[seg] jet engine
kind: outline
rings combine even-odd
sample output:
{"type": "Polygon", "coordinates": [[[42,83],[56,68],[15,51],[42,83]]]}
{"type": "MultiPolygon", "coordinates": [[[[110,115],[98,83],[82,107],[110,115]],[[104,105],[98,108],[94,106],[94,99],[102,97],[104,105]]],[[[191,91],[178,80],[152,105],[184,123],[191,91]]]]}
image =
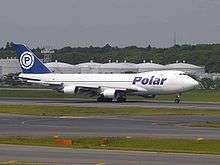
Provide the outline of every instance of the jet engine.
{"type": "Polygon", "coordinates": [[[108,88],[110,89],[105,89],[101,94],[106,98],[115,98],[116,92],[116,90],[114,89],[108,88]]]}
{"type": "Polygon", "coordinates": [[[62,90],[60,91],[67,94],[76,94],[78,90],[79,89],[75,86],[64,86],[62,90]]]}

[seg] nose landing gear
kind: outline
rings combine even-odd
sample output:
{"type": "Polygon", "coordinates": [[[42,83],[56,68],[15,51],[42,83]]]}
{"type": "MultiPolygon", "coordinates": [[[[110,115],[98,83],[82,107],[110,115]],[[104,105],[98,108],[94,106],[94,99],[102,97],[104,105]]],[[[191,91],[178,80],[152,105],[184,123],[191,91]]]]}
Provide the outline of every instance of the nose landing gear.
{"type": "Polygon", "coordinates": [[[180,98],[181,94],[178,94],[175,99],[175,103],[179,104],[181,100],[180,98]]]}

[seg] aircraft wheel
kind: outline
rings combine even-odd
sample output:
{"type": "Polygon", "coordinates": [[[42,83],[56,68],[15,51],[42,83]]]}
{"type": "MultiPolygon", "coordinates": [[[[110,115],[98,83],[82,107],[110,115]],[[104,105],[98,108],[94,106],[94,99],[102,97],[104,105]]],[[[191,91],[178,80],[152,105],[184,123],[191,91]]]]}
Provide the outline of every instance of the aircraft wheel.
{"type": "Polygon", "coordinates": [[[104,102],[112,102],[113,99],[111,98],[104,98],[104,102]]]}
{"type": "Polygon", "coordinates": [[[97,102],[103,102],[103,99],[99,97],[97,98],[97,102]]]}
{"type": "Polygon", "coordinates": [[[124,97],[118,97],[117,100],[117,102],[122,103],[122,102],[126,102],[126,98],[124,97]]]}
{"type": "Polygon", "coordinates": [[[180,95],[182,94],[179,94],[176,96],[175,103],[179,104],[181,100],[180,99],[180,95]]]}
{"type": "Polygon", "coordinates": [[[113,99],[111,98],[106,98],[101,95],[102,96],[97,97],[97,102],[112,102],[113,99]]]}
{"type": "Polygon", "coordinates": [[[103,102],[104,100],[104,99],[103,95],[101,95],[97,97],[97,102],[103,102]]]}
{"type": "Polygon", "coordinates": [[[177,98],[176,100],[175,98],[175,103],[179,104],[181,100],[177,98]]]}

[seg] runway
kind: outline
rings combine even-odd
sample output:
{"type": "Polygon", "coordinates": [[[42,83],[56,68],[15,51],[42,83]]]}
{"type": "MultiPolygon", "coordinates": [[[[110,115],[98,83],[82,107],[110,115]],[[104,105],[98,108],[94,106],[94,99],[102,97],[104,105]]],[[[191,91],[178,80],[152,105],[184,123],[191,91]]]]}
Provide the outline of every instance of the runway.
{"type": "Polygon", "coordinates": [[[220,110],[220,103],[215,103],[195,102],[186,102],[184,101],[179,104],[175,104],[174,102],[170,101],[160,101],[152,100],[148,101],[144,100],[139,101],[133,100],[129,100],[125,103],[118,103],[114,102],[108,103],[97,103],[95,99],[83,99],[79,98],[63,99],[59,99],[39,98],[0,98],[0,104],[17,104],[38,105],[60,105],[64,106],[66,105],[84,107],[134,107],[155,108],[180,108],[201,109],[216,109],[220,110]]]}
{"type": "Polygon", "coordinates": [[[118,136],[123,137],[129,136],[130,137],[157,137],[180,138],[199,138],[220,139],[220,133],[219,129],[209,128],[199,128],[183,126],[181,125],[186,123],[198,121],[211,122],[220,122],[220,116],[158,116],[136,117],[64,117],[38,117],[28,116],[10,115],[6,115],[0,114],[0,136],[8,135],[12,136],[16,135],[25,136],[54,136],[56,135],[68,137],[94,136],[105,137],[114,137],[118,136]]]}
{"type": "Polygon", "coordinates": [[[0,145],[0,161],[8,161],[10,160],[34,162],[53,164],[65,165],[69,164],[74,165],[72,164],[83,165],[113,165],[117,164],[124,165],[130,165],[139,164],[156,165],[160,164],[167,165],[175,164],[182,165],[205,165],[210,164],[215,165],[219,165],[220,160],[220,156],[213,155],[205,155],[183,154],[173,154],[146,152],[122,151],[93,150],[76,149],[54,148],[46,147],[26,146],[4,145],[0,145]]]}

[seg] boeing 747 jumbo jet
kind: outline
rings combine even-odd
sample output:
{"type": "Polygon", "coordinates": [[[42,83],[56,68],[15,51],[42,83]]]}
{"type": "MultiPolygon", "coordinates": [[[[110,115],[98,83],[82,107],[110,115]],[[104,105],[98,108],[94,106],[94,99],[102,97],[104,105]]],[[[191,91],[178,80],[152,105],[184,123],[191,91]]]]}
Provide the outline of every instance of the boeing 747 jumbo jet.
{"type": "Polygon", "coordinates": [[[128,95],[135,95],[142,96],[147,98],[151,97],[155,97],[156,95],[175,94],[177,95],[175,102],[178,103],[180,102],[180,94],[187,91],[191,90],[197,86],[198,82],[183,72],[179,71],[172,71],[168,70],[160,71],[155,71],[133,74],[64,74],[52,73],[37,57],[29,48],[24,45],[20,44],[15,44],[16,51],[17,57],[19,60],[23,73],[19,74],[19,78],[27,82],[48,85],[59,92],[67,93],[72,94],[82,94],[86,95],[97,96],[97,101],[100,102],[111,101],[115,100],[118,102],[125,102],[128,95]]]}

